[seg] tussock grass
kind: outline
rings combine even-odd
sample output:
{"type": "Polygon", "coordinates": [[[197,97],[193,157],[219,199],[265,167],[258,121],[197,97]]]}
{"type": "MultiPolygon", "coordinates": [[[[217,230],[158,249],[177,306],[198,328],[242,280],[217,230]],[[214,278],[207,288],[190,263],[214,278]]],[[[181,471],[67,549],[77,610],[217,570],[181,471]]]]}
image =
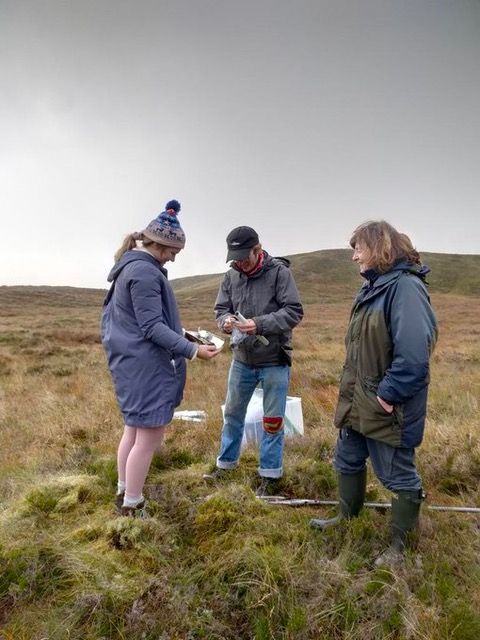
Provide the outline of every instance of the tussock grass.
{"type": "MultiPolygon", "coordinates": [[[[209,488],[200,475],[214,465],[221,426],[221,410],[230,358],[226,351],[211,363],[192,362],[183,407],[208,412],[205,423],[174,422],[168,432],[164,449],[154,459],[146,488],[151,518],[143,522],[116,517],[112,508],[116,482],[115,452],[122,425],[98,336],[99,309],[103,293],[89,290],[0,287],[2,309],[0,351],[0,636],[6,640],[174,639],[337,640],[476,640],[480,635],[480,521],[477,516],[423,511],[417,549],[408,553],[404,566],[391,571],[374,569],[373,561],[389,541],[389,515],[367,510],[358,519],[322,534],[309,528],[308,520],[320,510],[279,508],[262,503],[253,495],[258,454],[248,447],[231,481],[209,488]]],[[[334,498],[337,483],[331,464],[336,434],[331,424],[343,354],[343,339],[352,293],[358,281],[339,267],[344,253],[328,252],[321,258],[333,277],[318,277],[314,253],[296,257],[294,266],[306,305],[306,318],[295,334],[295,357],[290,393],[302,397],[306,437],[287,441],[281,493],[298,497],[334,498]]],[[[440,320],[440,340],[433,359],[429,415],[425,440],[417,460],[431,503],[480,505],[480,437],[478,433],[480,386],[480,297],[459,295],[471,290],[470,280],[448,293],[434,292],[433,300],[440,320]]],[[[177,283],[185,327],[215,329],[210,308],[218,277],[177,283]]],[[[370,474],[367,497],[377,500],[390,498],[370,474]]]]}

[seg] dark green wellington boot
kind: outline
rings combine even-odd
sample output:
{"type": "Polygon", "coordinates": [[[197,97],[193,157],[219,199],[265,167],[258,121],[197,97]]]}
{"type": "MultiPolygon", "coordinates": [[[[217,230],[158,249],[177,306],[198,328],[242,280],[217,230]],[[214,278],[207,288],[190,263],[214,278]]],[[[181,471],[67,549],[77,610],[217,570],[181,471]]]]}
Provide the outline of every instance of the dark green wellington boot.
{"type": "Polygon", "coordinates": [[[366,469],[359,473],[351,475],[338,473],[339,514],[336,517],[328,519],[310,519],[310,526],[322,530],[337,525],[341,520],[354,518],[358,515],[363,506],[365,497],[367,472],[366,469]]]}
{"type": "Polygon", "coordinates": [[[403,561],[405,549],[410,546],[410,539],[412,535],[417,527],[421,505],[424,498],[423,489],[412,491],[400,491],[395,494],[392,499],[392,519],[391,524],[392,538],[390,546],[386,551],[379,556],[375,562],[375,566],[400,564],[403,561]]]}

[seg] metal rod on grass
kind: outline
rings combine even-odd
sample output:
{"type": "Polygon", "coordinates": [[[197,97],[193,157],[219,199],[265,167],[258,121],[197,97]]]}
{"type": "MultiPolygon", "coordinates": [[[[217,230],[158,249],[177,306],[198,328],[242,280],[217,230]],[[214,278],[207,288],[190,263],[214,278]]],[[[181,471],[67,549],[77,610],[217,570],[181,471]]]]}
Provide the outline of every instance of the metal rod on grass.
{"type": "MultiPolygon", "coordinates": [[[[339,504],[338,500],[297,499],[290,499],[280,496],[263,496],[260,498],[269,504],[276,505],[280,505],[297,507],[306,506],[334,506],[339,504]]],[[[472,513],[480,513],[480,507],[471,507],[436,505],[426,505],[426,510],[449,512],[472,513]]],[[[385,503],[367,502],[363,505],[368,508],[383,509],[387,509],[391,508],[391,503],[385,503]]]]}

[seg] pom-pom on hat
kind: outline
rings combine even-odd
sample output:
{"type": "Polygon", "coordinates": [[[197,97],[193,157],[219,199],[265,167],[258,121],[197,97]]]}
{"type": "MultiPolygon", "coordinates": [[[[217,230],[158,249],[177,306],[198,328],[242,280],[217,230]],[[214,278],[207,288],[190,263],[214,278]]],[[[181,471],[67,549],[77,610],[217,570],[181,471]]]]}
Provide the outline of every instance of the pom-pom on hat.
{"type": "Polygon", "coordinates": [[[241,226],[233,229],[228,235],[226,239],[228,252],[226,261],[239,261],[247,259],[253,246],[259,244],[259,237],[257,233],[253,228],[246,226],[241,226]]]}
{"type": "Polygon", "coordinates": [[[171,200],[165,204],[165,210],[154,219],[148,225],[142,232],[143,235],[153,241],[165,246],[180,248],[184,248],[186,239],[185,234],[178,220],[177,215],[181,208],[180,203],[176,200],[171,200]]]}

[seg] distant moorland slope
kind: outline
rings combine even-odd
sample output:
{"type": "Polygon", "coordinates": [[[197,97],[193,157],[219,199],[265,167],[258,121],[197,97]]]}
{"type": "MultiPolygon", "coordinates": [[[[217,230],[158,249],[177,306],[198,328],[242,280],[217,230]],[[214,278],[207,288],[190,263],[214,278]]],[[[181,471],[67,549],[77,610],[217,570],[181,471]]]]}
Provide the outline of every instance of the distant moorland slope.
{"type": "MultiPolygon", "coordinates": [[[[288,256],[296,281],[305,303],[316,302],[319,296],[323,299],[350,299],[361,283],[356,266],[351,262],[351,249],[332,249],[288,256]]],[[[427,279],[432,293],[450,293],[460,295],[480,295],[480,255],[422,253],[422,261],[431,268],[431,273],[427,279]]],[[[89,306],[102,302],[105,290],[72,287],[32,286],[0,286],[0,303],[13,304],[25,298],[40,305],[57,306],[89,306]]],[[[172,281],[175,292],[183,304],[203,304],[207,299],[210,303],[215,296],[223,274],[217,273],[180,278],[172,281]]]]}
{"type": "MultiPolygon", "coordinates": [[[[348,249],[336,249],[332,250],[323,250],[290,256],[291,266],[304,302],[316,302],[319,296],[330,298],[350,298],[361,283],[357,268],[351,261],[352,252],[348,249]]],[[[431,273],[427,279],[432,292],[452,293],[460,295],[480,295],[480,255],[443,254],[437,253],[421,253],[423,262],[430,267],[431,273]]],[[[223,274],[209,274],[178,279],[173,281],[174,290],[183,298],[191,298],[192,301],[215,296],[223,274]]]]}

